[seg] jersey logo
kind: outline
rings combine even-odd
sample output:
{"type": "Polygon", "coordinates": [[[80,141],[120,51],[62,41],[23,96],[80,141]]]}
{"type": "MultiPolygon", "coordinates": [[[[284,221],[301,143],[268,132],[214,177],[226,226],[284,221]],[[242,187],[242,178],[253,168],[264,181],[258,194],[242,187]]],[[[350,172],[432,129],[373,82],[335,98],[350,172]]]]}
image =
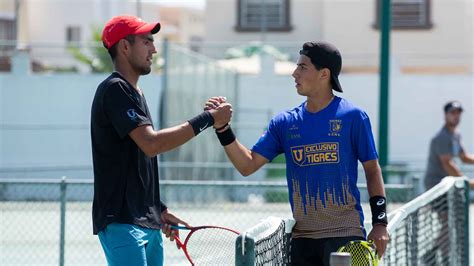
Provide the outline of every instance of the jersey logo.
{"type": "Polygon", "coordinates": [[[206,123],[203,127],[199,127],[199,132],[201,132],[207,128],[208,127],[208,123],[206,123]]]}
{"type": "Polygon", "coordinates": [[[340,132],[342,128],[342,121],[340,120],[329,120],[329,132],[331,132],[327,135],[332,136],[340,136],[340,132]]]}
{"type": "Polygon", "coordinates": [[[292,154],[294,159],[297,164],[301,164],[301,163],[303,160],[303,148],[297,148],[293,149],[292,147],[292,154]]]}
{"type": "Polygon", "coordinates": [[[298,132],[299,128],[297,125],[293,124],[288,130],[286,136],[286,140],[300,139],[302,138],[300,133],[298,132]]]}
{"type": "Polygon", "coordinates": [[[138,116],[138,115],[134,109],[129,109],[128,111],[127,109],[127,114],[129,118],[133,121],[136,121],[138,116]]]}
{"type": "Polygon", "coordinates": [[[383,199],[379,199],[376,204],[377,206],[381,206],[381,205],[385,204],[385,200],[383,199]]]}
{"type": "Polygon", "coordinates": [[[293,124],[289,129],[290,131],[297,130],[300,128],[295,124],[293,124]]]}
{"type": "Polygon", "coordinates": [[[291,147],[291,153],[294,163],[300,166],[306,166],[319,164],[338,163],[339,161],[339,143],[335,142],[327,142],[325,143],[319,143],[299,146],[291,147]]]}

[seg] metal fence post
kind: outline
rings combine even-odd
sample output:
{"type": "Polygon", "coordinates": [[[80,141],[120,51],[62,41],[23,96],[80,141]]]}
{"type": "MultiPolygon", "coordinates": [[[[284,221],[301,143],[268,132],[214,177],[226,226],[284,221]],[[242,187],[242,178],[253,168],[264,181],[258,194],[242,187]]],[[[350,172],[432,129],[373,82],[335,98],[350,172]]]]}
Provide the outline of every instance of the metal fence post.
{"type": "Polygon", "coordinates": [[[382,0],[380,7],[380,44],[380,85],[379,108],[379,138],[378,142],[379,156],[380,156],[379,161],[382,168],[384,182],[387,183],[389,179],[389,175],[386,169],[389,164],[389,144],[388,140],[390,131],[389,130],[389,83],[390,73],[389,68],[390,64],[390,43],[391,21],[391,0],[382,0]]]}
{"type": "MultiPolygon", "coordinates": [[[[161,84],[162,88],[160,97],[159,102],[160,103],[158,112],[157,116],[159,120],[157,125],[161,128],[165,128],[167,126],[166,115],[167,115],[166,110],[166,103],[167,105],[166,99],[168,90],[169,74],[168,69],[169,71],[170,58],[169,40],[164,37],[162,47],[162,56],[164,60],[164,64],[162,70],[162,82],[161,84]]],[[[162,158],[162,156],[159,157],[162,158]]]]}
{"type": "Polygon", "coordinates": [[[60,187],[60,232],[59,261],[59,266],[64,266],[65,240],[65,227],[66,205],[66,178],[64,175],[61,180],[60,187]]]}

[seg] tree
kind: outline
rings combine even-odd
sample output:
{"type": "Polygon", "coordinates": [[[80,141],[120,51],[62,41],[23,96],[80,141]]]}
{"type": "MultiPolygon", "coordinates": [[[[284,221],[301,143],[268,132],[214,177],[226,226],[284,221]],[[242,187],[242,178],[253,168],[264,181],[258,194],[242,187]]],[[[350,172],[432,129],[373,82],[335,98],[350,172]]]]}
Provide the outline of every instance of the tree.
{"type": "Polygon", "coordinates": [[[111,72],[113,71],[113,66],[111,58],[106,49],[102,46],[101,33],[101,29],[98,27],[93,27],[92,32],[92,41],[94,45],[90,47],[91,52],[90,55],[85,53],[77,46],[70,46],[68,49],[75,59],[81,62],[90,66],[92,72],[96,73],[111,72]]]}

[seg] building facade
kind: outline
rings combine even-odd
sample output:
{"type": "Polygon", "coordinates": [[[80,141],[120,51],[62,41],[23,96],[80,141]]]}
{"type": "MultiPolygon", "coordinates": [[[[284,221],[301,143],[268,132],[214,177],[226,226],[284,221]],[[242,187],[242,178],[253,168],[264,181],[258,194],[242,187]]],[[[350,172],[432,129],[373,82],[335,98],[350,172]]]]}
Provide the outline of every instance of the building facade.
{"type": "MultiPolygon", "coordinates": [[[[193,40],[202,40],[204,28],[203,19],[203,11],[188,8],[160,6],[157,1],[103,0],[0,0],[0,51],[7,49],[12,52],[16,47],[29,50],[33,65],[40,66],[44,68],[66,69],[77,68],[87,71],[89,69],[72,57],[69,47],[81,47],[82,51],[87,54],[91,48],[97,45],[93,38],[94,32],[101,31],[104,23],[114,16],[124,14],[136,15],[147,21],[163,21],[163,28],[161,34],[156,35],[157,45],[162,38],[167,37],[177,42],[189,42],[193,40]],[[11,43],[15,40],[19,41],[12,48],[11,43]]],[[[11,55],[3,55],[4,70],[9,68],[7,60],[11,55]]],[[[2,57],[0,53],[0,64],[2,57]]]]}
{"type": "MultiPolygon", "coordinates": [[[[316,0],[207,0],[206,11],[206,43],[225,49],[238,44],[256,40],[273,44],[282,50],[292,53],[294,57],[303,42],[311,40],[325,40],[334,43],[342,52],[346,72],[377,72],[380,46],[379,13],[379,0],[316,0]]],[[[392,18],[391,49],[394,63],[400,66],[401,71],[408,73],[472,73],[474,57],[473,48],[474,31],[473,10],[473,0],[392,0],[392,18]]]]}

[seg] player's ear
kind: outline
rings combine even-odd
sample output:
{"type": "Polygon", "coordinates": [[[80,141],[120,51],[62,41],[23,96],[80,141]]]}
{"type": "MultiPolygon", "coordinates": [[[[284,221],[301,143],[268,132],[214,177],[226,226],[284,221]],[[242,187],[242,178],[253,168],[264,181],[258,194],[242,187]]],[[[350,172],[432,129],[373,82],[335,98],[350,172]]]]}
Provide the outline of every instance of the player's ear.
{"type": "Polygon", "coordinates": [[[322,68],[320,72],[321,74],[321,78],[325,80],[327,79],[330,80],[331,78],[331,74],[329,69],[327,68],[323,68],[323,70],[322,68]]]}
{"type": "Polygon", "coordinates": [[[130,49],[130,44],[126,39],[122,39],[116,44],[118,45],[117,49],[118,47],[118,52],[121,53],[125,53],[129,51],[130,49]]]}

